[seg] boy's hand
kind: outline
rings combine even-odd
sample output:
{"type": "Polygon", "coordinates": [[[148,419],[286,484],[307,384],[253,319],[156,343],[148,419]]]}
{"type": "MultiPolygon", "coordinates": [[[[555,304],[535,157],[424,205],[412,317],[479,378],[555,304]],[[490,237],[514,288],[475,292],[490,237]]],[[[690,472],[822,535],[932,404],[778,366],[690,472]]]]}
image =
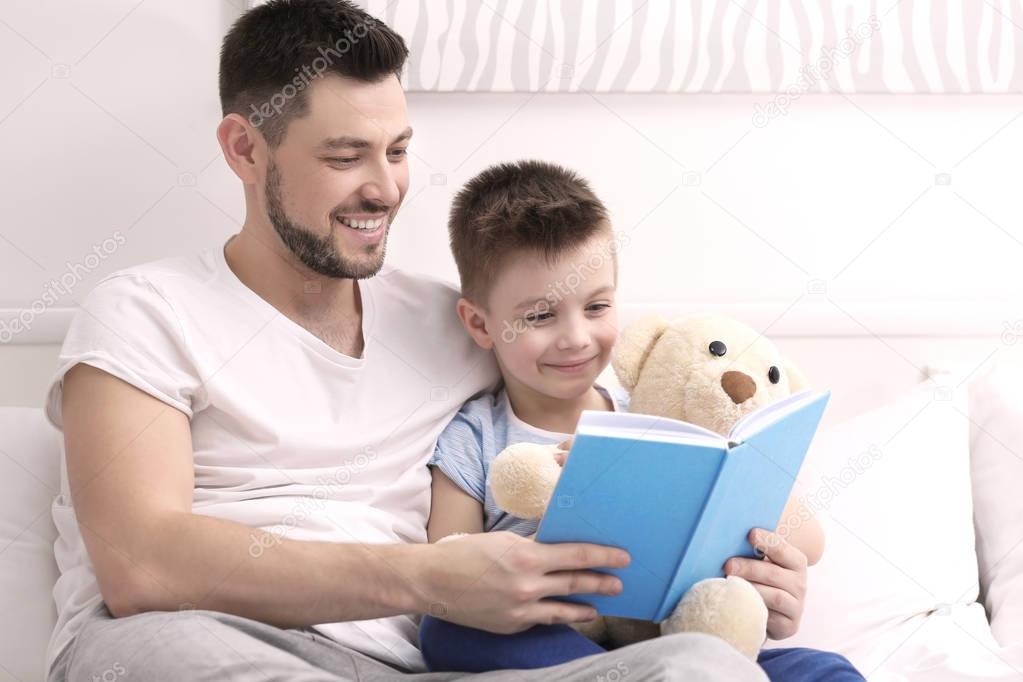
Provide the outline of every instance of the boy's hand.
{"type": "Polygon", "coordinates": [[[777,640],[789,637],[797,632],[804,608],[807,582],[807,557],[779,535],[762,529],[753,529],[749,535],[750,544],[766,555],[763,560],[744,557],[733,557],[725,563],[725,574],[739,576],[750,582],[761,595],[769,611],[767,633],[770,638],[777,640]]]}
{"type": "Polygon", "coordinates": [[[560,466],[564,466],[572,446],[574,438],[570,438],[557,445],[558,451],[554,454],[554,458],[560,466]]]}

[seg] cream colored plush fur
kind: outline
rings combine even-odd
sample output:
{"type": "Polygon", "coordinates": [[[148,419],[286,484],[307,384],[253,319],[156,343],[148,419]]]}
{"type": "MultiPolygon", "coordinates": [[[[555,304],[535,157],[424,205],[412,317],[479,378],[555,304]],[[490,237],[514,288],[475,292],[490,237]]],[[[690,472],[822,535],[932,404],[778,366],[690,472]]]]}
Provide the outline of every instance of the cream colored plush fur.
{"type": "MultiPolygon", "coordinates": [[[[654,316],[638,321],[624,331],[611,361],[621,384],[630,394],[630,411],[683,420],[725,435],[740,417],[803,388],[805,380],[768,339],[735,320],[717,316],[691,316],[672,322],[654,316]]],[[[697,583],[684,596],[672,614],[660,624],[612,617],[601,618],[577,628],[589,637],[615,647],[673,632],[703,632],[721,637],[754,661],[766,637],[767,609],[755,588],[742,578],[711,578],[697,583]]],[[[490,485],[496,501],[505,511],[521,518],[542,518],[561,471],[553,456],[557,447],[522,443],[509,446],[492,462],[490,485]]]]}

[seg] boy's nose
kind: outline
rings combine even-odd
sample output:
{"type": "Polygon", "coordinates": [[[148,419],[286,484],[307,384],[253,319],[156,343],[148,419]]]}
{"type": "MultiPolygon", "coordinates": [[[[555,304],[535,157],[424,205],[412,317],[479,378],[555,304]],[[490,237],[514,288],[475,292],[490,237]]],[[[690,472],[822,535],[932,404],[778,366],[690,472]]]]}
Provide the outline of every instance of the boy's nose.
{"type": "Polygon", "coordinates": [[[562,349],[587,347],[590,343],[590,336],[587,330],[582,326],[572,326],[560,337],[560,345],[562,349]]]}

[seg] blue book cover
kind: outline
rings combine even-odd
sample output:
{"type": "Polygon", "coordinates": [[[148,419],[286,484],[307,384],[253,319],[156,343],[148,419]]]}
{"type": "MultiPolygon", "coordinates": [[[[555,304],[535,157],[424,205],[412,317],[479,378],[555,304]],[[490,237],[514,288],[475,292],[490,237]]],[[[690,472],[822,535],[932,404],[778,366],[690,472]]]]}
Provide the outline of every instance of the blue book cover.
{"type": "Polygon", "coordinates": [[[629,567],[606,570],[622,578],[623,590],[619,595],[572,595],[563,599],[593,605],[600,614],[660,621],[669,615],[686,591],[701,579],[723,576],[723,565],[731,556],[757,556],[747,538],[751,528],[775,529],[831,393],[807,389],[744,416],[734,426],[727,438],[692,424],[666,418],[626,413],[583,411],[571,451],[535,538],[541,543],[588,542],[625,548],[632,556],[629,567]]]}

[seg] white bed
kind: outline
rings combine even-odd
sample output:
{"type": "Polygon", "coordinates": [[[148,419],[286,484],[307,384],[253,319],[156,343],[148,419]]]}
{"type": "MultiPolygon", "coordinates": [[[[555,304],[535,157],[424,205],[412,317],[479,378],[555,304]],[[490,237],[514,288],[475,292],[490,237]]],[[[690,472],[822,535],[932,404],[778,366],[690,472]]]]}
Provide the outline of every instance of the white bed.
{"type": "MultiPolygon", "coordinates": [[[[814,386],[832,389],[832,399],[799,480],[801,495],[823,524],[828,538],[823,560],[810,570],[810,589],[802,629],[795,637],[768,646],[805,646],[839,651],[851,659],[872,682],[940,682],[956,680],[1023,680],[1023,495],[1023,345],[1023,333],[984,304],[957,305],[946,302],[907,310],[893,305],[837,306],[824,297],[807,297],[790,307],[720,306],[707,308],[739,318],[771,336],[783,352],[799,365],[814,386]]],[[[647,313],[684,314],[688,309],[657,309],[636,305],[623,312],[626,321],[647,313]]]]}
{"type": "MultiPolygon", "coordinates": [[[[1023,400],[1023,371],[1007,368],[1018,348],[999,320],[984,319],[982,307],[950,311],[946,305],[902,314],[872,306],[841,311],[824,299],[807,299],[789,307],[715,307],[767,332],[817,386],[831,388],[833,399],[799,484],[813,496],[829,539],[823,561],[810,572],[810,593],[800,634],[775,646],[812,646],[840,651],[854,661],[873,682],[1023,679],[1023,543],[1023,496],[1016,494],[1023,481],[1023,400]],[[848,477],[849,458],[864,457],[876,446],[882,455],[863,459],[862,470],[848,477]]],[[[50,591],[55,578],[49,505],[57,488],[58,437],[35,408],[0,408],[0,582],[0,679],[40,680],[43,651],[54,617],[50,591]]],[[[626,306],[621,313],[626,321],[655,310],[647,306],[626,306]]],[[[669,318],[691,309],[658,307],[669,318]]]]}

